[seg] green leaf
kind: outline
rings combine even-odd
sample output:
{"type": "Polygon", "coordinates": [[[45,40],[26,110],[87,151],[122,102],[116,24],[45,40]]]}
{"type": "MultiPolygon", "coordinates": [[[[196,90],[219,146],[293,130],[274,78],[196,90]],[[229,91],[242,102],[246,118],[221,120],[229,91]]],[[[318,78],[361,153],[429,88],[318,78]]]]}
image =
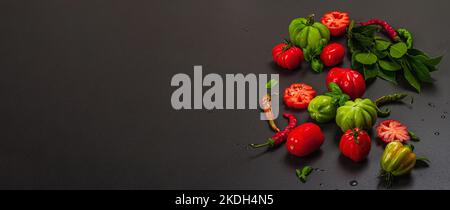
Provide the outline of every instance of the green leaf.
{"type": "Polygon", "coordinates": [[[443,57],[444,56],[440,56],[438,57],[429,59],[428,62],[428,64],[436,66],[437,65],[440,63],[443,57]]]}
{"type": "Polygon", "coordinates": [[[274,79],[271,79],[270,81],[266,83],[266,88],[269,89],[277,85],[278,83],[278,81],[274,79]]]}
{"type": "Polygon", "coordinates": [[[398,64],[394,62],[390,61],[383,60],[379,60],[378,62],[380,66],[383,70],[392,71],[397,71],[401,69],[401,66],[398,64]]]}
{"type": "Polygon", "coordinates": [[[306,166],[304,167],[300,170],[301,169],[296,169],[296,175],[302,183],[305,183],[307,181],[307,177],[313,170],[314,169],[310,166],[306,166]]]}
{"type": "Polygon", "coordinates": [[[372,47],[372,46],[374,42],[373,38],[363,35],[359,33],[355,33],[354,35],[353,33],[354,40],[356,40],[359,45],[363,48],[367,48],[372,47]]]}
{"type": "Polygon", "coordinates": [[[364,76],[366,80],[377,77],[378,75],[378,73],[379,69],[377,64],[372,64],[374,65],[363,65],[364,75],[364,76]]]}
{"type": "Polygon", "coordinates": [[[400,42],[395,44],[391,46],[390,47],[390,55],[394,58],[401,58],[405,53],[406,55],[407,50],[407,46],[404,42],[400,42]]]}
{"type": "Polygon", "coordinates": [[[367,25],[365,26],[358,26],[353,28],[352,32],[355,33],[359,33],[366,36],[370,36],[373,37],[373,34],[379,30],[379,27],[375,25],[367,25]]]}
{"type": "Polygon", "coordinates": [[[369,65],[376,63],[377,59],[378,59],[377,56],[372,53],[368,52],[370,53],[359,53],[355,55],[355,60],[362,64],[369,65]]]}
{"type": "Polygon", "coordinates": [[[429,56],[427,54],[420,50],[412,48],[413,49],[408,49],[407,53],[410,55],[422,55],[426,57],[428,60],[429,58],[429,56]]]}
{"type": "Polygon", "coordinates": [[[384,51],[384,50],[388,49],[391,44],[391,42],[383,40],[376,39],[375,42],[375,48],[380,51],[384,51]]]}
{"type": "Polygon", "coordinates": [[[419,80],[423,82],[427,82],[429,83],[433,82],[433,80],[426,65],[421,62],[420,60],[412,59],[408,59],[408,61],[409,61],[413,71],[419,80]]]}
{"type": "Polygon", "coordinates": [[[410,131],[408,131],[409,135],[410,135],[411,141],[415,141],[416,142],[420,141],[420,139],[414,132],[410,131]]]}
{"type": "Polygon", "coordinates": [[[408,66],[405,62],[402,62],[401,64],[403,68],[403,74],[405,78],[411,86],[415,88],[419,93],[421,89],[420,83],[417,80],[415,76],[413,75],[408,66]]]}
{"type": "Polygon", "coordinates": [[[394,71],[384,71],[380,69],[379,69],[378,73],[378,77],[382,78],[383,79],[396,85],[397,85],[396,76],[396,72],[394,71]]]}
{"type": "Polygon", "coordinates": [[[377,59],[382,59],[386,57],[387,55],[388,57],[388,53],[387,51],[383,51],[373,50],[372,53],[373,53],[379,58],[377,59]]]}

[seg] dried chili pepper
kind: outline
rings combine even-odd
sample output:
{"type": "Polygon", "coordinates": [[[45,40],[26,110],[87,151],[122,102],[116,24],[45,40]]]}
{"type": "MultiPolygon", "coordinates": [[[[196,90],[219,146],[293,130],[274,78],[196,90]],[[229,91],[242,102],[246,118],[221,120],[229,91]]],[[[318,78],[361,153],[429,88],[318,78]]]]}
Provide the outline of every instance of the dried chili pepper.
{"type": "Polygon", "coordinates": [[[390,38],[391,39],[394,41],[400,41],[400,37],[398,36],[397,31],[396,32],[392,26],[391,26],[385,21],[378,19],[372,19],[366,22],[361,23],[359,24],[363,26],[370,25],[377,25],[381,26],[390,38]]]}
{"type": "Polygon", "coordinates": [[[262,98],[261,103],[262,109],[266,116],[270,128],[276,132],[280,132],[280,130],[277,126],[273,118],[274,118],[272,110],[271,101],[271,96],[268,94],[267,94],[262,98]]]}
{"type": "Polygon", "coordinates": [[[278,146],[279,145],[285,141],[289,133],[294,129],[297,124],[297,120],[294,115],[286,113],[284,113],[283,116],[284,117],[288,119],[288,124],[282,131],[278,132],[275,134],[270,138],[269,138],[267,142],[260,144],[252,144],[248,145],[251,146],[253,148],[258,148],[267,146],[272,147],[278,146]]]}

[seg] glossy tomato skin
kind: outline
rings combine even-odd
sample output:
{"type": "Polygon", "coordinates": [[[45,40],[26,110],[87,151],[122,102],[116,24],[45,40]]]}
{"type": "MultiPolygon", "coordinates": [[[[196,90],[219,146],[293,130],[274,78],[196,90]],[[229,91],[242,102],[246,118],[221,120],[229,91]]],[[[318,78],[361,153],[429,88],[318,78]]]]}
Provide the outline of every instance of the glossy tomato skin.
{"type": "Polygon", "coordinates": [[[289,133],[286,144],[286,147],[290,154],[300,157],[303,157],[308,155],[319,149],[323,143],[325,138],[319,126],[313,123],[309,122],[298,126],[289,133]]]}
{"type": "Polygon", "coordinates": [[[291,70],[297,68],[304,59],[303,53],[301,49],[297,47],[293,46],[288,43],[283,43],[276,45],[272,50],[272,54],[274,62],[276,62],[280,67],[291,70]]]}
{"type": "Polygon", "coordinates": [[[345,34],[346,29],[350,23],[350,18],[348,14],[349,13],[337,11],[331,11],[333,12],[326,13],[321,19],[321,23],[325,25],[329,30],[331,35],[334,36],[341,36],[345,34]]]}
{"type": "Polygon", "coordinates": [[[340,140],[339,148],[342,154],[352,160],[356,162],[359,162],[365,159],[368,155],[370,151],[371,147],[371,140],[369,136],[365,131],[358,128],[354,128],[356,129],[350,129],[346,131],[343,135],[340,140]]]}
{"type": "Polygon", "coordinates": [[[326,78],[326,84],[329,89],[328,85],[331,81],[332,82],[336,83],[341,89],[344,93],[348,94],[353,101],[357,98],[361,98],[364,94],[366,89],[366,86],[364,78],[360,72],[351,69],[345,68],[341,68],[335,67],[330,70],[326,78]]]}
{"type": "Polygon", "coordinates": [[[343,59],[345,55],[345,50],[344,46],[338,43],[332,43],[324,47],[320,55],[320,58],[325,66],[332,67],[330,66],[335,66],[343,61],[343,59]]]}
{"type": "Polygon", "coordinates": [[[316,91],[310,86],[306,84],[302,83],[294,83],[287,88],[285,89],[284,94],[283,100],[286,106],[290,108],[299,109],[305,109],[308,107],[309,103],[316,95],[316,91]]]}

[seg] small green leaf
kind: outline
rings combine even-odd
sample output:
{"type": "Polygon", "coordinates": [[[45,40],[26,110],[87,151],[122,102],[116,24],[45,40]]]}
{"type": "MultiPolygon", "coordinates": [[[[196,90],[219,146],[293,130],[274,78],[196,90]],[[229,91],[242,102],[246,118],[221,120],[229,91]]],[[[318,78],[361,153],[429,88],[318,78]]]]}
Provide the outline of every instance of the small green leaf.
{"type": "Polygon", "coordinates": [[[364,26],[360,26],[354,27],[352,31],[355,33],[358,33],[366,36],[370,36],[372,37],[374,33],[378,31],[379,29],[379,27],[375,25],[368,25],[364,26]]]}
{"type": "Polygon", "coordinates": [[[416,78],[412,73],[409,68],[408,65],[403,62],[401,64],[403,68],[403,74],[405,78],[411,86],[415,88],[419,93],[421,89],[421,86],[419,82],[418,82],[416,78]]]}
{"type": "Polygon", "coordinates": [[[378,60],[377,56],[372,53],[368,52],[370,53],[359,53],[355,55],[355,60],[362,64],[369,65],[376,63],[377,59],[378,60]]]}
{"type": "Polygon", "coordinates": [[[415,141],[416,142],[420,141],[420,139],[414,132],[410,131],[408,131],[408,132],[410,136],[411,141],[415,141]]]}
{"type": "Polygon", "coordinates": [[[405,53],[406,55],[407,49],[408,51],[407,46],[404,42],[400,42],[395,44],[391,46],[390,47],[390,55],[394,58],[401,58],[405,53]]]}
{"type": "Polygon", "coordinates": [[[438,57],[429,59],[428,62],[428,64],[436,66],[437,65],[440,63],[443,57],[444,56],[440,56],[438,57]]]}
{"type": "Polygon", "coordinates": [[[372,64],[374,65],[363,65],[364,75],[364,76],[366,80],[377,77],[378,75],[379,68],[377,64],[372,64]]]}
{"type": "Polygon", "coordinates": [[[388,49],[391,44],[391,42],[383,40],[377,39],[375,41],[375,48],[379,51],[383,51],[387,49],[388,49]]]}
{"type": "Polygon", "coordinates": [[[366,48],[372,47],[374,41],[373,38],[363,35],[359,33],[355,33],[354,35],[353,33],[354,38],[357,42],[363,49],[366,48]]]}
{"type": "Polygon", "coordinates": [[[413,49],[408,49],[407,53],[410,55],[414,55],[412,56],[418,55],[422,55],[426,57],[428,60],[429,56],[427,54],[420,50],[412,48],[413,49]]]}
{"type": "Polygon", "coordinates": [[[274,79],[271,79],[270,81],[266,83],[266,88],[269,89],[276,86],[278,83],[278,81],[274,79]]]}
{"type": "Polygon", "coordinates": [[[397,85],[396,76],[396,72],[392,71],[384,71],[380,69],[379,69],[378,73],[378,77],[382,78],[383,79],[396,85],[397,85]]]}
{"type": "Polygon", "coordinates": [[[314,169],[310,166],[306,166],[304,167],[300,170],[301,169],[296,169],[296,175],[302,183],[305,183],[307,181],[307,177],[313,170],[314,169]]]}
{"type": "Polygon", "coordinates": [[[425,166],[429,166],[431,162],[428,158],[424,157],[417,157],[416,159],[416,163],[420,163],[419,162],[424,164],[425,166]]]}
{"type": "Polygon", "coordinates": [[[383,60],[379,60],[378,62],[380,66],[383,70],[392,71],[397,71],[401,69],[401,66],[398,64],[394,62],[390,61],[383,60]]]}
{"type": "Polygon", "coordinates": [[[412,59],[408,59],[408,61],[409,61],[413,71],[419,80],[423,82],[427,82],[429,83],[433,82],[433,80],[426,65],[421,62],[420,60],[412,59]]]}

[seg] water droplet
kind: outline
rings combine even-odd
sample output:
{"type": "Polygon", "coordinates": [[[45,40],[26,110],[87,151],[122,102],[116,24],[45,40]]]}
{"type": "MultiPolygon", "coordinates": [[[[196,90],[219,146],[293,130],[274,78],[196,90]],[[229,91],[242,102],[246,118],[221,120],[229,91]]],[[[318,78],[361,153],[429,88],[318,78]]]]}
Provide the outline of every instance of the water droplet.
{"type": "Polygon", "coordinates": [[[321,172],[325,172],[327,170],[323,169],[320,169],[321,172]]]}
{"type": "Polygon", "coordinates": [[[437,136],[441,134],[437,131],[433,134],[437,136]]]}
{"type": "Polygon", "coordinates": [[[435,104],[430,102],[429,101],[428,106],[429,106],[433,108],[435,107],[435,104]]]}
{"type": "Polygon", "coordinates": [[[316,168],[313,170],[318,171],[319,171],[319,168],[316,168]]]}
{"type": "Polygon", "coordinates": [[[421,119],[422,122],[426,120],[422,119],[421,119]]]}
{"type": "Polygon", "coordinates": [[[351,180],[349,184],[352,186],[357,186],[358,184],[359,183],[355,180],[352,180],[352,182],[351,180]]]}
{"type": "Polygon", "coordinates": [[[441,118],[444,119],[447,117],[444,115],[442,115],[441,118]]]}
{"type": "Polygon", "coordinates": [[[442,112],[445,114],[448,114],[448,112],[446,111],[442,112]]]}
{"type": "Polygon", "coordinates": [[[318,184],[322,187],[323,185],[323,183],[318,184]]]}

